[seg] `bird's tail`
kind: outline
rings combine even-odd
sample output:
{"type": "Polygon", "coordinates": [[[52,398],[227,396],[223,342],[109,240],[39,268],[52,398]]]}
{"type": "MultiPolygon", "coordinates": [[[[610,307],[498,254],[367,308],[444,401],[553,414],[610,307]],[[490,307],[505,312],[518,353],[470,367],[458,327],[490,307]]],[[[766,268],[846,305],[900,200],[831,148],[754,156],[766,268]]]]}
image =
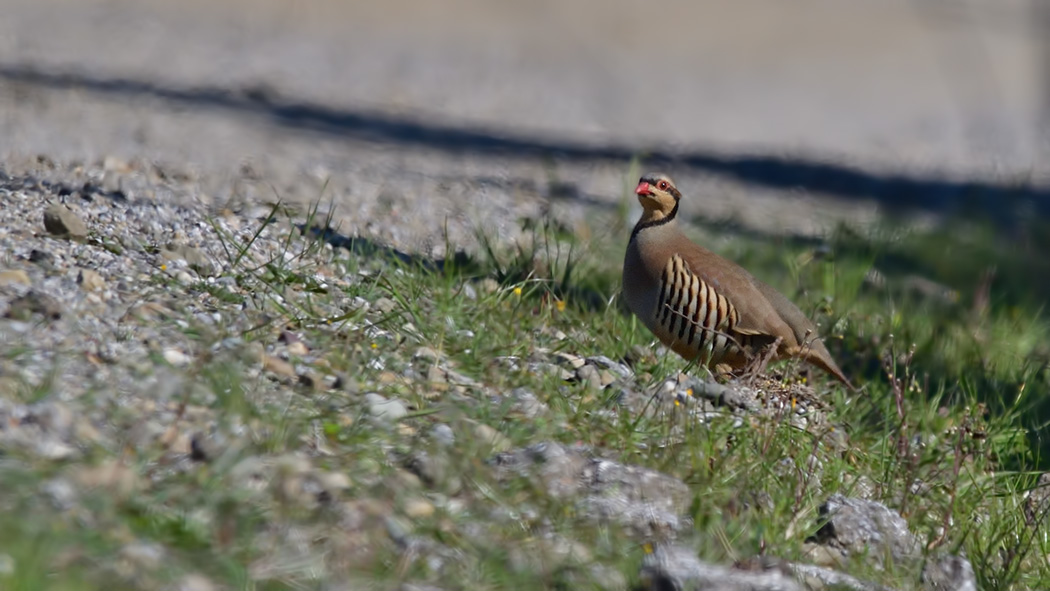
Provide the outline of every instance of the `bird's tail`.
{"type": "Polygon", "coordinates": [[[818,349],[814,347],[807,351],[806,357],[806,361],[818,367],[835,378],[849,389],[852,393],[857,393],[858,389],[854,387],[847,377],[831,358],[829,353],[822,347],[818,349]]]}

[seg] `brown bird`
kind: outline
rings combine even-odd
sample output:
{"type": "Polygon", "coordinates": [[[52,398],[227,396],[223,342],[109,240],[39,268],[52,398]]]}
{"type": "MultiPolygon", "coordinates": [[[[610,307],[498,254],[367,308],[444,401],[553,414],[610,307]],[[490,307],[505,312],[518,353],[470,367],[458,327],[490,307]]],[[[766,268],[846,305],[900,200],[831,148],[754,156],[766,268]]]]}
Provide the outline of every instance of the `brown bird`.
{"type": "Polygon", "coordinates": [[[676,219],[681,194],[669,176],[657,173],[643,175],[635,191],[643,208],[642,215],[633,230],[626,252],[623,271],[623,290],[628,307],[664,344],[687,360],[700,362],[710,368],[742,369],[780,337],[780,343],[770,359],[799,358],[820,368],[843,383],[851,390],[855,390],[818,337],[816,327],[795,304],[736,264],[690,241],[681,230],[676,219]]]}

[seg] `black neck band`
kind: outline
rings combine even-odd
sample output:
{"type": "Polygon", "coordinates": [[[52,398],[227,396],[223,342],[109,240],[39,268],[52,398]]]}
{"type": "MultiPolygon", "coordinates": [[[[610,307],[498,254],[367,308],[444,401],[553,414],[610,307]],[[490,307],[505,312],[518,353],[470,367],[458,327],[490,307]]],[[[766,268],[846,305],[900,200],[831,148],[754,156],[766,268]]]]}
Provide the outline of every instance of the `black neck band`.
{"type": "Polygon", "coordinates": [[[644,229],[661,225],[668,223],[675,219],[679,208],[679,204],[677,199],[675,205],[669,214],[661,219],[648,221],[645,222],[639,221],[634,228],[629,241],[634,239],[640,231],[644,229]]]}

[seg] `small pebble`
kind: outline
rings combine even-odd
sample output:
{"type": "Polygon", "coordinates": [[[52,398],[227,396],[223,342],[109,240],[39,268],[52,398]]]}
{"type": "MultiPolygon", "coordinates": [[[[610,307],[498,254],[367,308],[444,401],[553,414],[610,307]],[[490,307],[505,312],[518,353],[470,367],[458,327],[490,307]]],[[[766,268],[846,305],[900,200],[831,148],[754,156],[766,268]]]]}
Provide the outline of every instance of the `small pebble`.
{"type": "Polygon", "coordinates": [[[0,271],[0,288],[15,285],[20,285],[27,286],[31,285],[31,280],[28,274],[22,270],[8,270],[4,271],[0,271]]]}
{"type": "Polygon", "coordinates": [[[215,591],[216,587],[209,579],[202,575],[198,574],[190,574],[181,578],[177,583],[175,587],[176,591],[215,591]]]}
{"type": "Polygon", "coordinates": [[[431,517],[435,513],[435,509],[434,505],[425,499],[418,498],[409,500],[405,503],[404,510],[405,514],[410,517],[416,519],[422,519],[431,517]]]}
{"type": "Polygon", "coordinates": [[[81,269],[78,275],[77,281],[85,291],[100,291],[104,289],[106,284],[101,275],[96,271],[88,269],[81,269]]]}
{"type": "Polygon", "coordinates": [[[440,444],[446,446],[452,446],[455,442],[455,436],[452,429],[448,424],[440,423],[431,427],[430,434],[433,439],[440,444]]]}
{"type": "Polygon", "coordinates": [[[500,452],[510,449],[510,443],[505,436],[493,428],[487,425],[478,423],[474,428],[474,436],[480,444],[491,446],[493,451],[500,452]]]}
{"type": "Polygon", "coordinates": [[[352,481],[348,475],[342,472],[324,472],[318,475],[318,479],[324,488],[329,491],[335,493],[340,493],[349,489],[352,487],[352,481]]]}
{"type": "Polygon", "coordinates": [[[73,507],[77,499],[77,494],[72,484],[66,478],[55,478],[45,482],[40,489],[56,509],[63,511],[67,510],[73,507]]]}
{"type": "Polygon", "coordinates": [[[576,371],[576,377],[579,381],[584,382],[589,386],[596,388],[601,388],[603,384],[600,373],[596,366],[588,364],[579,367],[576,371]]]}
{"type": "Polygon", "coordinates": [[[381,297],[374,302],[374,307],[378,309],[381,312],[385,314],[392,312],[398,305],[391,299],[385,297],[381,297]]]}
{"type": "Polygon", "coordinates": [[[191,358],[180,350],[172,348],[164,350],[163,355],[164,359],[170,364],[175,367],[185,367],[191,362],[191,358]]]}
{"type": "Polygon", "coordinates": [[[292,378],[296,377],[296,372],[294,366],[290,363],[277,357],[270,355],[263,356],[263,370],[281,377],[292,378]]]}
{"type": "Polygon", "coordinates": [[[420,347],[415,352],[413,356],[415,360],[435,361],[439,360],[441,357],[440,353],[429,347],[420,347]]]}
{"type": "Polygon", "coordinates": [[[365,398],[371,415],[377,419],[388,422],[394,422],[408,414],[408,411],[403,403],[395,399],[388,400],[380,395],[376,394],[367,394],[365,398]]]}
{"type": "Polygon", "coordinates": [[[141,543],[133,543],[122,548],[120,553],[121,557],[130,561],[141,567],[149,569],[156,569],[162,564],[165,554],[163,547],[157,544],[141,543]]]}

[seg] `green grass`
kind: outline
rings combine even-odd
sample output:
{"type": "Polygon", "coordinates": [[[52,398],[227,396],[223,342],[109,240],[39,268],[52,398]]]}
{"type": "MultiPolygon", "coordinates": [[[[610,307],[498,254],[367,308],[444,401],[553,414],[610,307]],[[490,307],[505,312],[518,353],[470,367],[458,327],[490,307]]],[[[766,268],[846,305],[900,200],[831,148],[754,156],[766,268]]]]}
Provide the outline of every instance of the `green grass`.
{"type": "MultiPolygon", "coordinates": [[[[395,588],[398,581],[421,581],[459,588],[584,588],[598,576],[633,583],[648,542],[582,516],[572,499],[553,497],[533,478],[497,478],[486,461],[495,451],[475,425],[493,426],[505,439],[498,447],[518,447],[541,441],[579,442],[607,450],[623,463],[649,467],[685,481],[692,499],[683,511],[693,522],[679,536],[705,559],[726,564],[762,553],[803,561],[821,502],[834,492],[852,495],[864,487],[905,517],[928,551],[966,552],[985,591],[1050,586],[1046,524],[1025,517],[1023,493],[1033,486],[1048,449],[1042,428],[1047,419],[1046,322],[1038,305],[1040,292],[1024,293],[1024,269],[991,231],[896,233],[840,229],[820,249],[806,242],[693,232],[792,297],[830,332],[828,347],[864,393],[850,396],[822,378],[814,386],[830,404],[829,423],[848,433],[848,449],[830,444],[832,437],[793,427],[784,417],[754,417],[741,425],[726,412],[701,426],[680,413],[629,413],[611,403],[612,393],[497,359],[529,360],[539,349],[622,359],[652,345],[653,337],[626,311],[617,293],[626,233],[603,232],[584,242],[549,219],[527,221],[533,239],[512,246],[480,230],[481,251],[431,265],[326,246],[321,235],[292,229],[275,206],[272,220],[258,231],[286,232],[285,256],[253,260],[253,242],[224,237],[232,275],[246,294],[203,281],[190,292],[220,309],[250,299],[270,317],[251,332],[234,335],[192,323],[185,329],[205,350],[233,335],[244,339],[240,349],[220,350],[185,370],[184,403],[214,410],[225,430],[238,433],[207,463],[179,465],[161,445],[89,453],[89,464],[116,455],[145,483],[138,493],[125,497],[93,492],[75,514],[53,511],[39,492],[43,481],[76,469],[17,455],[0,465],[0,495],[6,517],[0,527],[0,552],[17,564],[12,574],[0,574],[3,589],[159,588],[188,572],[201,573],[228,589],[321,589],[316,561],[324,565],[323,578],[395,588]],[[258,373],[257,350],[285,325],[301,332],[326,372],[345,376],[343,391],[314,391],[258,373]],[[292,458],[306,452],[312,470],[349,476],[349,488],[305,504],[293,490],[311,483],[292,458]],[[377,428],[367,420],[362,398],[368,391],[403,400],[411,412],[391,428],[377,428]],[[464,387],[426,382],[428,364],[411,357],[423,345],[441,353],[455,371],[476,381],[464,387]],[[108,558],[132,541],[158,543],[166,552],[162,568],[147,569],[108,558]],[[540,419],[526,419],[490,398],[524,386],[550,408],[540,419]],[[413,481],[403,461],[422,449],[445,463],[434,482],[413,481]],[[400,548],[398,528],[445,549],[441,567],[400,548]],[[958,291],[959,298],[939,299],[908,290],[907,275],[916,273],[958,291]],[[443,453],[426,435],[437,422],[452,425],[457,440],[443,453]],[[584,556],[551,550],[550,535],[585,548],[584,556]],[[314,273],[321,266],[349,279],[341,285],[319,283],[314,273]],[[982,270],[995,264],[1001,279],[982,297],[982,270]],[[863,280],[874,264],[888,280],[874,289],[863,280]],[[408,508],[424,498],[434,512],[410,517],[408,508]],[[369,311],[335,304],[356,298],[373,302],[369,311]],[[245,487],[254,469],[266,473],[264,485],[245,487]],[[289,553],[299,535],[307,554],[289,553]],[[393,303],[385,313],[374,304],[383,297],[393,303]]],[[[880,572],[859,558],[846,567],[849,573],[903,589],[918,588],[918,565],[899,565],[880,572]]],[[[637,389],[651,389],[686,366],[671,354],[636,361],[637,389]]],[[[26,402],[46,397],[56,386],[52,381],[19,394],[26,402]]],[[[113,417],[135,421],[131,410],[113,417]]],[[[306,228],[331,221],[307,219],[306,228]]],[[[607,227],[630,227],[616,218],[607,227]]]]}

